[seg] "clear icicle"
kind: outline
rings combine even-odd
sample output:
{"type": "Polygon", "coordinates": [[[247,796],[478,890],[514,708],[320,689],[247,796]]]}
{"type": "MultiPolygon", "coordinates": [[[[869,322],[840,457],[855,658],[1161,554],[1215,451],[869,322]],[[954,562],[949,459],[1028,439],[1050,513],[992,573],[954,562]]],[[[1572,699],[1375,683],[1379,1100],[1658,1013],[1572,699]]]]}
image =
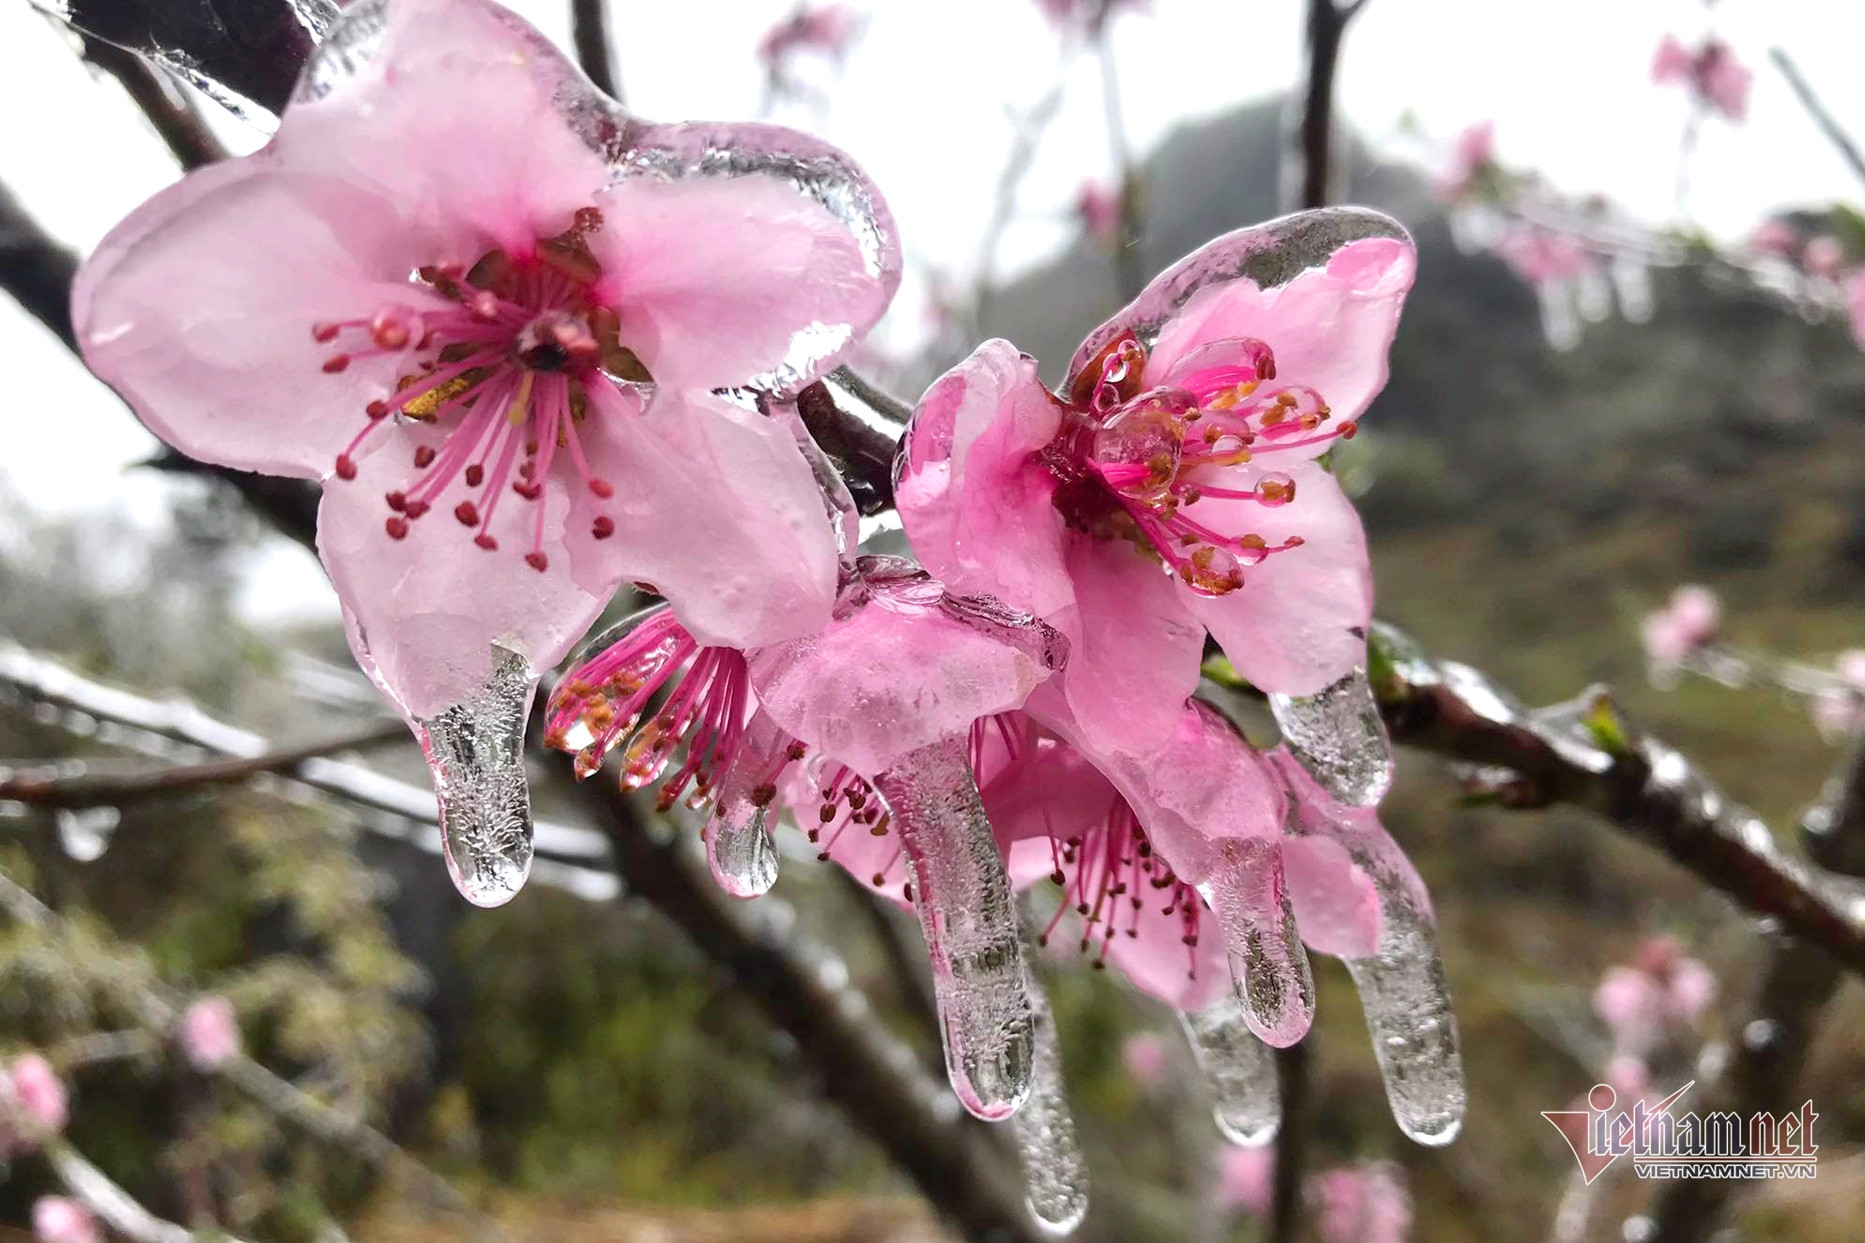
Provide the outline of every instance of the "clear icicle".
{"type": "Polygon", "coordinates": [[[1035,1068],[1028,1102],[1010,1119],[1025,1177],[1027,1205],[1038,1227],[1047,1234],[1058,1238],[1072,1234],[1087,1214],[1089,1184],[1087,1168],[1065,1095],[1063,1069],[1053,1016],[1040,983],[1026,966],[1025,985],[1032,1007],[1035,1041],[1035,1068]]]}
{"type": "Polygon", "coordinates": [[[439,803],[444,857],[455,885],[468,901],[480,907],[499,906],[518,894],[531,868],[533,830],[523,756],[525,729],[538,678],[516,651],[494,644],[494,668],[490,678],[463,701],[416,723],[416,732],[427,759],[439,803]]]}
{"type": "Polygon", "coordinates": [[[1289,751],[1332,798],[1349,807],[1375,807],[1391,785],[1393,769],[1392,749],[1364,668],[1358,668],[1313,696],[1296,697],[1271,693],[1268,700],[1289,751]]]}
{"type": "Polygon", "coordinates": [[[1249,1029],[1270,1045],[1284,1048],[1299,1041],[1312,1025],[1315,1001],[1311,969],[1295,923],[1284,871],[1279,839],[1246,838],[1226,843],[1226,859],[1204,888],[1224,937],[1239,1000],[1249,1029]]]}
{"type": "Polygon", "coordinates": [[[1212,1005],[1195,1013],[1180,1013],[1181,1023],[1212,1098],[1217,1128],[1229,1142],[1243,1146],[1262,1146],[1274,1139],[1280,1124],[1280,1091],[1272,1050],[1250,1030],[1239,997],[1228,991],[1212,1005]]]}
{"type": "Polygon", "coordinates": [[[730,769],[723,775],[713,813],[706,830],[707,857],[715,881],[730,895],[744,899],[768,893],[778,876],[778,856],[768,820],[777,792],[773,781],[794,741],[760,709],[753,717],[730,769]]]}
{"type": "Polygon", "coordinates": [[[1033,1012],[1025,980],[1016,913],[1009,883],[969,767],[966,739],[955,736],[910,753],[874,781],[889,806],[909,863],[915,901],[931,963],[949,1076],[959,1099],[971,1113],[989,1122],[1007,1118],[1023,1104],[1031,1089],[1034,1049],[1033,1012]]]}

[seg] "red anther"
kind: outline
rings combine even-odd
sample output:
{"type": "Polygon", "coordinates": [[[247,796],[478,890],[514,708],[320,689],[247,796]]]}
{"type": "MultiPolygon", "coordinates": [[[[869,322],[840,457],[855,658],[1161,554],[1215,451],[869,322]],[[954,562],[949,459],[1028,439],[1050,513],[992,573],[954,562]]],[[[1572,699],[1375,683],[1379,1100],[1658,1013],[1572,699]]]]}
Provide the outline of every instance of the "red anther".
{"type": "Polygon", "coordinates": [[[433,447],[424,445],[417,448],[414,457],[414,464],[417,469],[424,469],[433,463],[436,456],[436,451],[433,447]]]}
{"type": "Polygon", "coordinates": [[[577,210],[573,217],[573,231],[583,233],[599,230],[603,224],[603,216],[600,210],[592,206],[586,206],[577,210]]]}
{"type": "Polygon", "coordinates": [[[317,323],[312,326],[312,333],[314,340],[320,343],[327,343],[335,339],[340,330],[339,325],[332,323],[317,323]]]}
{"type": "Polygon", "coordinates": [[[384,524],[387,533],[392,539],[399,540],[405,539],[409,532],[409,523],[401,517],[389,517],[384,524]]]}
{"type": "Polygon", "coordinates": [[[478,487],[483,481],[484,471],[482,466],[478,464],[471,464],[466,467],[463,473],[465,482],[470,487],[478,487]]]}
{"type": "Polygon", "coordinates": [[[535,456],[539,451],[540,446],[538,441],[534,438],[528,438],[525,443],[524,448],[525,453],[529,456],[535,456]]]}
{"type": "Polygon", "coordinates": [[[385,498],[388,505],[392,510],[399,512],[404,511],[408,502],[404,492],[398,490],[387,493],[385,498]]]}
{"type": "Polygon", "coordinates": [[[473,541],[475,545],[488,551],[496,551],[498,547],[497,539],[483,532],[475,536],[473,541]]]}
{"type": "Polygon", "coordinates": [[[591,531],[592,537],[599,540],[611,537],[616,529],[613,519],[606,515],[599,515],[592,522],[591,531]]]}
{"type": "Polygon", "coordinates": [[[1337,430],[1338,435],[1343,439],[1352,439],[1357,433],[1357,422],[1349,421],[1341,424],[1337,430]]]}
{"type": "Polygon", "coordinates": [[[381,419],[389,414],[389,406],[383,401],[378,399],[370,401],[366,406],[366,414],[373,420],[381,419]]]}
{"type": "Polygon", "coordinates": [[[479,525],[480,517],[474,502],[467,500],[457,505],[454,511],[456,518],[464,525],[471,527],[479,525]]]}
{"type": "Polygon", "coordinates": [[[353,459],[347,453],[338,455],[335,464],[335,470],[338,477],[343,480],[348,481],[353,480],[357,473],[357,466],[353,459]]]}
{"type": "Polygon", "coordinates": [[[327,374],[335,374],[344,371],[350,363],[350,357],[346,354],[338,354],[326,360],[322,365],[322,370],[327,374]]]}
{"type": "Polygon", "coordinates": [[[593,494],[603,499],[613,498],[614,490],[611,484],[600,478],[591,478],[588,483],[589,489],[593,494]]]}
{"type": "Polygon", "coordinates": [[[1287,548],[1294,548],[1302,546],[1305,542],[1304,538],[1297,535],[1292,535],[1285,538],[1282,547],[1287,548]]]}
{"type": "Polygon", "coordinates": [[[408,501],[405,510],[406,517],[411,520],[417,519],[424,515],[431,507],[428,501],[415,499],[408,501]]]}
{"type": "Polygon", "coordinates": [[[542,488],[540,484],[533,482],[514,482],[512,490],[528,501],[536,501],[541,494],[542,488]]]}
{"type": "Polygon", "coordinates": [[[526,554],[525,559],[526,563],[539,572],[545,572],[548,568],[548,558],[543,552],[532,552],[526,554]]]}

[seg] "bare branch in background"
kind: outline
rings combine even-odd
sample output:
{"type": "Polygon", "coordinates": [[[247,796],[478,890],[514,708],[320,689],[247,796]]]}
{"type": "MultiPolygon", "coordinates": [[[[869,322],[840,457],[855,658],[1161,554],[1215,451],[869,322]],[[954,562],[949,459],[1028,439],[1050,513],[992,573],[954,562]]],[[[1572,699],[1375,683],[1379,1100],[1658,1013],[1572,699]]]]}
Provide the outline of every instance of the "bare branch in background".
{"type": "Polygon", "coordinates": [[[1055,81],[1044,95],[1025,113],[1013,115],[1013,133],[1010,151],[996,182],[991,211],[980,243],[976,265],[972,312],[974,324],[982,322],[996,293],[996,258],[1004,234],[1015,218],[1019,188],[1033,166],[1042,137],[1059,112],[1065,94],[1068,64],[1066,60],[1058,69],[1055,81]]]}
{"type": "Polygon", "coordinates": [[[1117,180],[1118,234],[1114,242],[1113,263],[1118,290],[1123,303],[1133,300],[1144,288],[1145,276],[1140,249],[1143,187],[1127,133],[1114,45],[1110,32],[1112,10],[1121,0],[1104,0],[1101,13],[1094,26],[1094,37],[1101,76],[1105,121],[1111,158],[1117,180]]]}
{"type": "Polygon", "coordinates": [[[607,14],[609,0],[572,0],[571,9],[573,42],[578,63],[594,85],[605,94],[619,102],[623,101],[622,89],[609,34],[607,14]]]}
{"type": "MultiPolygon", "coordinates": [[[[327,1105],[242,1054],[235,1054],[213,1072],[236,1086],[263,1107],[321,1140],[354,1153],[381,1170],[401,1175],[422,1188],[434,1206],[469,1218],[479,1234],[491,1234],[490,1224],[448,1183],[371,1125],[327,1105]]],[[[109,975],[98,982],[116,993],[118,1001],[163,1042],[172,1044],[177,1038],[189,998],[178,991],[109,975]]],[[[60,916],[5,873],[0,871],[0,907],[18,924],[33,928],[49,939],[62,940],[66,936],[60,916]]]]}
{"type": "MultiPolygon", "coordinates": [[[[46,1159],[70,1195],[83,1204],[111,1229],[112,1233],[136,1243],[190,1243],[196,1237],[193,1230],[155,1216],[66,1141],[56,1138],[45,1146],[46,1159]]],[[[238,1239],[216,1228],[211,1235],[228,1243],[241,1243],[238,1239]]]]}
{"type": "Polygon", "coordinates": [[[83,58],[115,78],[169,148],[184,172],[228,157],[228,152],[212,133],[198,109],[171,78],[140,55],[94,37],[83,36],[83,58]]]}
{"type": "Polygon", "coordinates": [[[1783,49],[1777,47],[1770,50],[1770,58],[1785,78],[1806,111],[1852,170],[1861,180],[1865,182],[1865,157],[1854,140],[1820,100],[1795,63],[1783,49]]]}
{"type": "Polygon", "coordinates": [[[1313,1089],[1312,1043],[1318,1038],[1312,1029],[1298,1044],[1274,1051],[1282,1118],[1276,1138],[1270,1214],[1264,1243],[1295,1243],[1301,1234],[1302,1196],[1313,1089]]]}
{"type": "Polygon", "coordinates": [[[57,767],[0,773],[0,797],[51,808],[76,808],[103,805],[119,805],[193,791],[203,786],[237,784],[263,772],[297,776],[307,760],[411,739],[408,730],[398,721],[322,742],[267,752],[256,756],[126,774],[64,773],[57,767]]]}

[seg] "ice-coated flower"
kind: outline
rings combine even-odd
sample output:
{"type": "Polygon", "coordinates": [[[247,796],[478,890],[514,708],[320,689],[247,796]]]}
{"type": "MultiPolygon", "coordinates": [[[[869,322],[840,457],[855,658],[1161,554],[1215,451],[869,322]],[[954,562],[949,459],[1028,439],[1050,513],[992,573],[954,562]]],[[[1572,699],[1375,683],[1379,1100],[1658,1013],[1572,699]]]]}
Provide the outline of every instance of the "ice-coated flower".
{"type": "Polygon", "coordinates": [[[1716,978],[1705,964],[1686,955],[1674,937],[1651,937],[1638,947],[1630,963],[1609,968],[1602,976],[1593,996],[1593,1007],[1612,1035],[1615,1050],[1642,1058],[1683,1033],[1704,1014],[1717,993],[1716,978]]]}
{"type": "Polygon", "coordinates": [[[59,1196],[42,1196],[34,1203],[32,1214],[33,1230],[40,1243],[102,1243],[103,1235],[97,1219],[87,1207],[75,1200],[59,1196]]]}
{"type": "Polygon", "coordinates": [[[1378,1161],[1328,1171],[1311,1179],[1306,1190],[1316,1210],[1316,1233],[1324,1243],[1403,1243],[1409,1236],[1414,1213],[1404,1170],[1394,1162],[1378,1161]]]}
{"type": "Polygon", "coordinates": [[[1090,180],[1083,183],[1076,196],[1075,213],[1084,230],[1098,245],[1109,246],[1119,242],[1122,224],[1122,209],[1119,193],[1097,181],[1090,180]]]}
{"type": "Polygon", "coordinates": [[[191,1002],[183,1013],[180,1028],[180,1040],[183,1051],[190,1064],[199,1070],[206,1072],[217,1070],[240,1054],[241,1038],[236,1013],[230,1001],[221,996],[211,995],[198,998],[191,1002]]]}
{"type": "Polygon", "coordinates": [[[1494,121],[1485,119],[1473,123],[1460,132],[1453,144],[1448,162],[1433,181],[1433,191],[1440,201],[1454,203],[1460,200],[1474,188],[1480,179],[1493,168],[1495,159],[1494,121]]]}
{"type": "Polygon", "coordinates": [[[1845,248],[1837,238],[1829,234],[1821,234],[1809,239],[1802,251],[1801,264],[1809,274],[1826,279],[1834,279],[1838,277],[1846,259],[1845,248]]]}
{"type": "Polygon", "coordinates": [[[1249,681],[1266,690],[1304,696],[1329,686],[1363,662],[1372,585],[1358,516],[1329,471],[1314,459],[1347,436],[1387,378],[1387,353],[1414,270],[1414,249],[1402,228],[1384,216],[1354,208],[1301,213],[1219,238],[1166,271],[1080,347],[1058,392],[1043,387],[1034,361],[1003,340],[990,341],[932,386],[917,407],[895,497],[913,548],[933,573],[960,590],[992,595],[1047,620],[1070,637],[1067,705],[1088,741],[1142,752],[1158,747],[1196,683],[1207,629],[1249,681]]]}
{"type": "Polygon", "coordinates": [[[847,157],[814,139],[765,125],[647,124],[600,95],[542,35],[490,0],[361,0],[347,6],[307,67],[275,137],[262,152],[191,173],[120,223],[82,268],[73,293],[74,318],[87,361],[161,438],[206,462],[324,481],[318,548],[343,601],[358,658],[413,722],[467,702],[495,670],[494,642],[538,669],[560,660],[623,580],[652,582],[696,634],[744,645],[793,638],[821,627],[833,598],[837,563],[811,473],[787,430],[726,390],[784,393],[821,374],[882,312],[898,280],[898,247],[885,204],[847,157]]]}
{"type": "Polygon", "coordinates": [[[1686,584],[1675,588],[1665,607],[1649,614],[1641,621],[1640,635],[1648,660],[1658,669],[1674,667],[1715,639],[1721,620],[1720,601],[1708,588],[1694,584],[1686,584]]]}
{"type": "Polygon", "coordinates": [[[51,1136],[63,1131],[69,1119],[69,1100],[66,1087],[48,1061],[39,1053],[29,1052],[16,1057],[0,1074],[0,1161],[10,1149],[31,1150],[51,1136]]]}
{"type": "Polygon", "coordinates": [[[1123,1041],[1121,1048],[1122,1065],[1129,1077],[1143,1086],[1151,1086],[1159,1082],[1167,1069],[1169,1057],[1164,1041],[1154,1032],[1134,1033],[1123,1041]]]}
{"type": "Polygon", "coordinates": [[[1249,1146],[1227,1145],[1217,1154],[1217,1169],[1213,1192],[1218,1208],[1259,1218],[1269,1211],[1272,1200],[1276,1150],[1271,1146],[1249,1146]]]}
{"type": "Polygon", "coordinates": [[[1720,39],[1709,37],[1694,52],[1684,47],[1675,36],[1666,34],[1654,55],[1651,74],[1654,84],[1685,83],[1701,105],[1714,109],[1733,122],[1741,123],[1746,117],[1752,73],[1736,59],[1731,48],[1720,39]]]}

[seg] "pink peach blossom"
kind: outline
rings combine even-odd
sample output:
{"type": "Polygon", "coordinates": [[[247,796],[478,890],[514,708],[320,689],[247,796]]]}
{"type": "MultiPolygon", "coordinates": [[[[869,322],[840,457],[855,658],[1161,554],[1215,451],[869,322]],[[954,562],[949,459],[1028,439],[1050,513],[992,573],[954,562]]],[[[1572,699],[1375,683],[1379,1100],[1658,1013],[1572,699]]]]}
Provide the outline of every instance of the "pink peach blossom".
{"type": "Polygon", "coordinates": [[[181,1019],[180,1037],[182,1048],[190,1064],[200,1071],[216,1071],[240,1054],[241,1047],[240,1031],[234,1007],[226,998],[218,996],[205,996],[190,1002],[181,1019]]]}
{"type": "Polygon", "coordinates": [[[1268,1212],[1272,1201],[1275,1164],[1275,1149],[1268,1145],[1253,1147],[1226,1145],[1218,1155],[1214,1196],[1219,1207],[1259,1218],[1268,1212]]]}
{"type": "Polygon", "coordinates": [[[69,1102],[67,1089],[48,1061],[38,1053],[29,1052],[19,1056],[0,1073],[0,1161],[4,1161],[9,1151],[31,1151],[46,1139],[64,1130],[69,1118],[69,1102]]]}
{"type": "Polygon", "coordinates": [[[882,312],[898,281],[898,248],[886,206],[846,156],[805,136],[767,126],[657,125],[635,120],[597,92],[540,34],[491,0],[367,0],[347,6],[312,60],[272,142],[258,154],[199,170],[146,203],[113,231],[78,274],[73,315],[87,361],[159,436],[194,457],[234,468],[323,480],[318,549],[343,601],[358,659],[413,722],[467,701],[492,673],[494,640],[539,669],[560,659],[624,580],[650,581],[708,640],[749,645],[811,634],[826,620],[835,585],[835,553],[810,470],[786,428],[716,389],[793,390],[824,372],[882,312]]]}
{"type": "Polygon", "coordinates": [[[1745,119],[1753,74],[1737,60],[1729,46],[1718,38],[1710,37],[1694,52],[1687,49],[1673,36],[1666,34],[1655,53],[1651,73],[1653,82],[1660,85],[1678,82],[1686,84],[1700,102],[1738,123],[1745,119]]]}
{"type": "Polygon", "coordinates": [[[1358,516],[1318,456],[1349,435],[1387,377],[1387,353],[1415,267],[1412,243],[1397,224],[1372,212],[1332,209],[1305,213],[1222,237],[1169,269],[1079,348],[1060,394],[1043,387],[1034,361],[1003,340],[988,342],[927,391],[910,430],[895,498],[910,541],[930,570],[957,589],[991,595],[1048,620],[1070,638],[1067,708],[1090,743],[1142,752],[1158,747],[1196,683],[1207,629],[1249,681],[1266,690],[1301,696],[1321,690],[1363,662],[1372,585],[1358,516]]]}
{"type": "Polygon", "coordinates": [[[1687,584],[1675,588],[1665,607],[1646,616],[1641,623],[1640,636],[1648,658],[1654,666],[1662,668],[1677,665],[1693,653],[1713,641],[1720,626],[1720,602],[1714,593],[1701,585],[1687,584]]]}
{"type": "Polygon", "coordinates": [[[1122,225],[1122,208],[1118,193],[1098,182],[1088,181],[1083,184],[1077,195],[1075,212],[1088,236],[1101,245],[1111,245],[1119,242],[1122,225]]]}
{"type": "Polygon", "coordinates": [[[1404,1170],[1394,1163],[1381,1161],[1328,1171],[1309,1181],[1309,1195],[1317,1207],[1316,1231],[1323,1243],[1402,1243],[1409,1237],[1413,1213],[1404,1170]]]}
{"type": "Polygon", "coordinates": [[[1792,256],[1800,248],[1800,235],[1797,229],[1785,220],[1777,218],[1765,221],[1751,232],[1747,240],[1748,247],[1758,253],[1785,256],[1792,256]]]}
{"type": "Polygon", "coordinates": [[[1494,122],[1486,119],[1473,123],[1461,132],[1453,144],[1450,160],[1433,181],[1433,191],[1442,202],[1455,202],[1464,197],[1482,174],[1492,167],[1495,157],[1494,122]]]}
{"type": "Polygon", "coordinates": [[[1496,246],[1496,253],[1522,281],[1534,286],[1580,279],[1597,266],[1597,259],[1581,240],[1569,234],[1533,225],[1523,225],[1510,231],[1496,246]]]}
{"type": "Polygon", "coordinates": [[[98,1222],[90,1210],[76,1200],[58,1196],[44,1196],[35,1201],[32,1212],[33,1230],[40,1243],[102,1243],[103,1234],[98,1222]]]}
{"type": "Polygon", "coordinates": [[[1680,1036],[1705,1013],[1718,992],[1714,975],[1703,962],[1687,956],[1677,941],[1668,937],[1654,937],[1641,944],[1629,965],[1610,967],[1602,976],[1593,996],[1594,1009],[1608,1028],[1617,1051],[1639,1057],[1680,1036]]]}
{"type": "Polygon", "coordinates": [[[1837,279],[1845,262],[1845,248],[1838,239],[1828,234],[1822,234],[1809,239],[1802,251],[1802,264],[1806,271],[1812,275],[1828,279],[1837,279]]]}
{"type": "Polygon", "coordinates": [[[1093,33],[1122,10],[1141,12],[1151,11],[1151,0],[1036,0],[1037,5],[1052,24],[1060,31],[1067,33],[1080,29],[1093,33]]]}
{"type": "Polygon", "coordinates": [[[849,5],[833,4],[800,5],[791,15],[772,26],[761,39],[757,51],[758,59],[771,71],[780,71],[787,60],[800,53],[817,53],[838,62],[844,59],[865,24],[865,16],[849,5]]]}
{"type": "Polygon", "coordinates": [[[1604,1081],[1613,1088],[1620,1101],[1629,1102],[1646,1097],[1651,1089],[1650,1069],[1641,1058],[1625,1054],[1617,1054],[1610,1059],[1604,1074],[1604,1081]]]}
{"type": "Polygon", "coordinates": [[[1123,1042],[1121,1050],[1122,1064],[1129,1077],[1143,1086],[1151,1086],[1158,1083],[1164,1075],[1169,1059],[1165,1044],[1157,1034],[1148,1032],[1131,1035],[1123,1042]]]}

